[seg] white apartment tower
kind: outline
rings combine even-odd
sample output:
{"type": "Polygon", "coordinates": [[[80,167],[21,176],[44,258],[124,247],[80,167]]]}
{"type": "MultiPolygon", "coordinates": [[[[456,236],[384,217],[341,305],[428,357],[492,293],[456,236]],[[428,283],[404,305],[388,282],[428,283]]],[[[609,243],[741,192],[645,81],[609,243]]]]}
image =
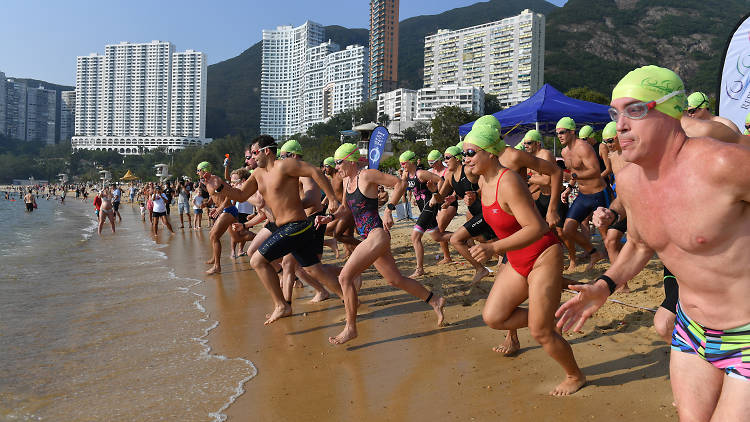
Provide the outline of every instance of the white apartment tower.
{"type": "Polygon", "coordinates": [[[472,112],[480,115],[484,114],[484,93],[482,89],[471,86],[445,85],[434,88],[426,87],[417,91],[417,120],[430,120],[434,118],[435,114],[439,108],[449,106],[456,106],[468,112],[472,112]]]}
{"type": "Polygon", "coordinates": [[[0,134],[5,135],[6,131],[6,121],[7,103],[7,99],[6,78],[4,73],[0,71],[0,134]]]}
{"type": "Polygon", "coordinates": [[[325,59],[325,73],[323,93],[323,118],[327,119],[334,115],[356,107],[368,98],[368,48],[358,45],[349,45],[343,50],[331,53],[325,59]]]}
{"type": "Polygon", "coordinates": [[[324,114],[323,93],[324,86],[326,85],[326,59],[329,54],[339,50],[338,44],[334,43],[330,40],[314,47],[308,48],[306,53],[305,66],[303,73],[304,77],[304,84],[302,102],[302,118],[303,124],[302,130],[306,130],[315,123],[322,122],[324,114]]]}
{"type": "Polygon", "coordinates": [[[75,91],[61,91],[60,118],[60,130],[59,141],[65,141],[70,140],[75,133],[75,106],[76,100],[75,91]]]}
{"type": "Polygon", "coordinates": [[[205,108],[206,100],[207,62],[205,54],[191,50],[184,52],[172,54],[172,64],[170,118],[170,133],[176,136],[180,136],[200,138],[205,138],[205,128],[206,112],[205,108]]]}
{"type": "Polygon", "coordinates": [[[415,120],[417,116],[417,91],[403,88],[399,88],[390,92],[379,94],[378,99],[378,116],[387,115],[392,122],[406,122],[415,120]]]}
{"type": "Polygon", "coordinates": [[[307,20],[303,25],[295,28],[291,26],[280,26],[273,30],[263,30],[262,70],[261,75],[261,109],[260,132],[270,135],[279,141],[287,138],[298,131],[303,121],[304,72],[307,50],[312,47],[320,45],[323,41],[324,29],[321,25],[307,20]]]}
{"type": "Polygon", "coordinates": [[[139,154],[147,150],[159,148],[169,152],[189,146],[198,146],[211,140],[205,138],[206,68],[205,54],[191,50],[178,53],[170,42],[156,40],[149,43],[122,43],[105,46],[105,54],[101,56],[95,54],[78,57],[75,100],[75,135],[72,140],[73,149],[90,149],[116,151],[122,154],[139,154]]]}
{"type": "Polygon", "coordinates": [[[456,30],[439,30],[437,34],[425,37],[424,56],[424,87],[429,88],[447,84],[468,85],[483,89],[485,93],[497,95],[501,105],[505,107],[516,104],[526,99],[543,85],[545,26],[545,16],[526,9],[516,16],[489,23],[456,30]]]}

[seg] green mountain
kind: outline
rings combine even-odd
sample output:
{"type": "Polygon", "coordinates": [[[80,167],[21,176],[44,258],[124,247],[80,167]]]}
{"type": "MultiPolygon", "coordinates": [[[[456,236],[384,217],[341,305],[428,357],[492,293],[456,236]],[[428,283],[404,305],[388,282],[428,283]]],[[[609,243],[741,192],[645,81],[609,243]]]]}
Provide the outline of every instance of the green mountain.
{"type": "Polygon", "coordinates": [[[547,16],[546,34],[545,81],[564,91],[572,87],[588,86],[609,96],[616,82],[629,71],[639,66],[653,64],[672,69],[682,77],[688,91],[699,90],[715,96],[725,43],[735,25],[750,9],[750,0],[723,0],[719,2],[696,0],[569,0],[565,5],[547,16]]]}
{"type": "MultiPolygon", "coordinates": [[[[587,86],[608,95],[616,82],[628,71],[640,65],[655,64],[673,69],[683,78],[689,91],[700,90],[712,95],[715,90],[725,42],[737,21],[750,10],[750,0],[723,0],[719,2],[696,0],[571,0],[559,8],[543,0],[490,0],[432,15],[412,17],[399,22],[399,86],[418,90],[423,84],[423,38],[441,29],[456,29],[489,22],[515,15],[527,8],[546,15],[545,81],[564,91],[576,87],[587,86]]],[[[257,135],[259,129],[260,103],[261,42],[236,57],[208,67],[207,134],[213,138],[229,134],[257,135]]],[[[343,46],[354,43],[368,45],[367,30],[330,26],[325,28],[327,37],[343,46]]]]}

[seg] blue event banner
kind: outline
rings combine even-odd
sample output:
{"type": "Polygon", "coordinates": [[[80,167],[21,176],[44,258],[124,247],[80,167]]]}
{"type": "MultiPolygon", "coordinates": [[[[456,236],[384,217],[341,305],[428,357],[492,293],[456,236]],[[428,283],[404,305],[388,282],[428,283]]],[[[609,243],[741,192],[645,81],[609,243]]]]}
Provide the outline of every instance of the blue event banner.
{"type": "Polygon", "coordinates": [[[378,126],[373,131],[369,140],[369,151],[368,156],[370,169],[378,169],[379,164],[389,137],[389,132],[384,126],[378,126]]]}

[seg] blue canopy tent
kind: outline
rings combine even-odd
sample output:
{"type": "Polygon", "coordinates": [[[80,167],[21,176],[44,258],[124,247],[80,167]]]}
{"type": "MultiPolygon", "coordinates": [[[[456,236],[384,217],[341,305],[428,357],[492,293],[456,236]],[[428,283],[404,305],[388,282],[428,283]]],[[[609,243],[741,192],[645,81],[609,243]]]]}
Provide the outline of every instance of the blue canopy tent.
{"type": "MultiPolygon", "coordinates": [[[[567,97],[549,84],[545,84],[539,91],[523,102],[493,114],[499,120],[505,133],[518,124],[520,126],[513,131],[516,136],[510,136],[505,142],[512,146],[519,141],[522,134],[527,130],[535,128],[544,134],[551,135],[558,120],[563,117],[568,116],[574,119],[578,127],[588,124],[598,130],[603,128],[611,119],[608,113],[608,106],[567,97]],[[518,138],[514,143],[512,138],[518,138]]],[[[462,138],[470,131],[474,122],[470,122],[459,127],[459,134],[462,138]]]]}

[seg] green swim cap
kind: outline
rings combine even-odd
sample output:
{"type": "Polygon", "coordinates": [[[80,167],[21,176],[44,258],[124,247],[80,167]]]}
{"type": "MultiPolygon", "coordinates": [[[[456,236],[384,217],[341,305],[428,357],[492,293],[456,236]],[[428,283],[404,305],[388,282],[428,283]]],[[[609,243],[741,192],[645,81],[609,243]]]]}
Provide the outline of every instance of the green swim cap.
{"type": "Polygon", "coordinates": [[[477,125],[476,122],[471,131],[466,136],[464,139],[464,143],[470,143],[494,155],[499,155],[504,150],[506,146],[505,142],[501,140],[498,130],[491,125],[477,125]]]}
{"type": "Polygon", "coordinates": [[[645,102],[654,101],[675,92],[683,91],[664,102],[655,106],[656,110],[679,120],[682,116],[686,106],[686,97],[684,93],[684,84],[678,75],[668,69],[652,65],[648,65],[635,69],[624,76],[612,91],[612,100],[627,97],[634,98],[645,102]]]}
{"type": "Polygon", "coordinates": [[[613,121],[608,123],[605,127],[602,132],[602,137],[603,139],[607,139],[614,138],[617,134],[616,126],[616,122],[613,121]]]}
{"type": "Polygon", "coordinates": [[[328,157],[323,161],[324,166],[335,167],[335,161],[333,157],[328,157]]]}
{"type": "Polygon", "coordinates": [[[432,161],[436,161],[441,159],[442,158],[442,154],[437,150],[434,150],[430,151],[427,158],[428,162],[432,161]]]}
{"type": "Polygon", "coordinates": [[[495,128],[499,134],[501,130],[501,125],[499,121],[492,115],[484,115],[475,121],[472,129],[478,125],[483,126],[487,126],[495,128]]]}
{"type": "Polygon", "coordinates": [[[399,163],[406,162],[416,161],[416,155],[413,151],[407,150],[400,155],[399,159],[399,163]]]}
{"type": "Polygon", "coordinates": [[[356,145],[352,143],[344,143],[335,151],[334,156],[334,160],[343,160],[347,161],[356,162],[359,160],[360,154],[358,149],[356,145]]]}
{"type": "Polygon", "coordinates": [[[444,154],[454,156],[458,156],[462,155],[462,149],[456,146],[450,146],[445,150],[444,154]]]}
{"type": "Polygon", "coordinates": [[[203,161],[197,165],[197,170],[205,171],[211,173],[212,171],[212,167],[210,163],[206,161],[203,161]]]}
{"type": "Polygon", "coordinates": [[[746,116],[745,121],[746,124],[750,123],[750,114],[749,112],[746,116]]]}
{"type": "Polygon", "coordinates": [[[561,128],[569,130],[575,130],[576,128],[575,121],[570,117],[563,117],[557,122],[556,129],[557,129],[561,128]]]}
{"type": "Polygon", "coordinates": [[[302,155],[302,147],[298,141],[293,139],[284,143],[280,150],[283,153],[292,153],[298,155],[302,155]]]}
{"type": "Polygon", "coordinates": [[[590,125],[585,125],[580,129],[578,137],[581,139],[587,139],[593,135],[594,131],[593,127],[589,126],[590,125]]]}
{"type": "Polygon", "coordinates": [[[541,142],[541,135],[539,131],[535,129],[531,129],[533,130],[526,131],[528,132],[524,135],[523,140],[524,141],[528,140],[536,142],[541,142]]]}
{"type": "Polygon", "coordinates": [[[688,108],[708,108],[709,103],[709,99],[704,93],[700,92],[694,92],[688,96],[687,100],[688,104],[688,108]]]}

